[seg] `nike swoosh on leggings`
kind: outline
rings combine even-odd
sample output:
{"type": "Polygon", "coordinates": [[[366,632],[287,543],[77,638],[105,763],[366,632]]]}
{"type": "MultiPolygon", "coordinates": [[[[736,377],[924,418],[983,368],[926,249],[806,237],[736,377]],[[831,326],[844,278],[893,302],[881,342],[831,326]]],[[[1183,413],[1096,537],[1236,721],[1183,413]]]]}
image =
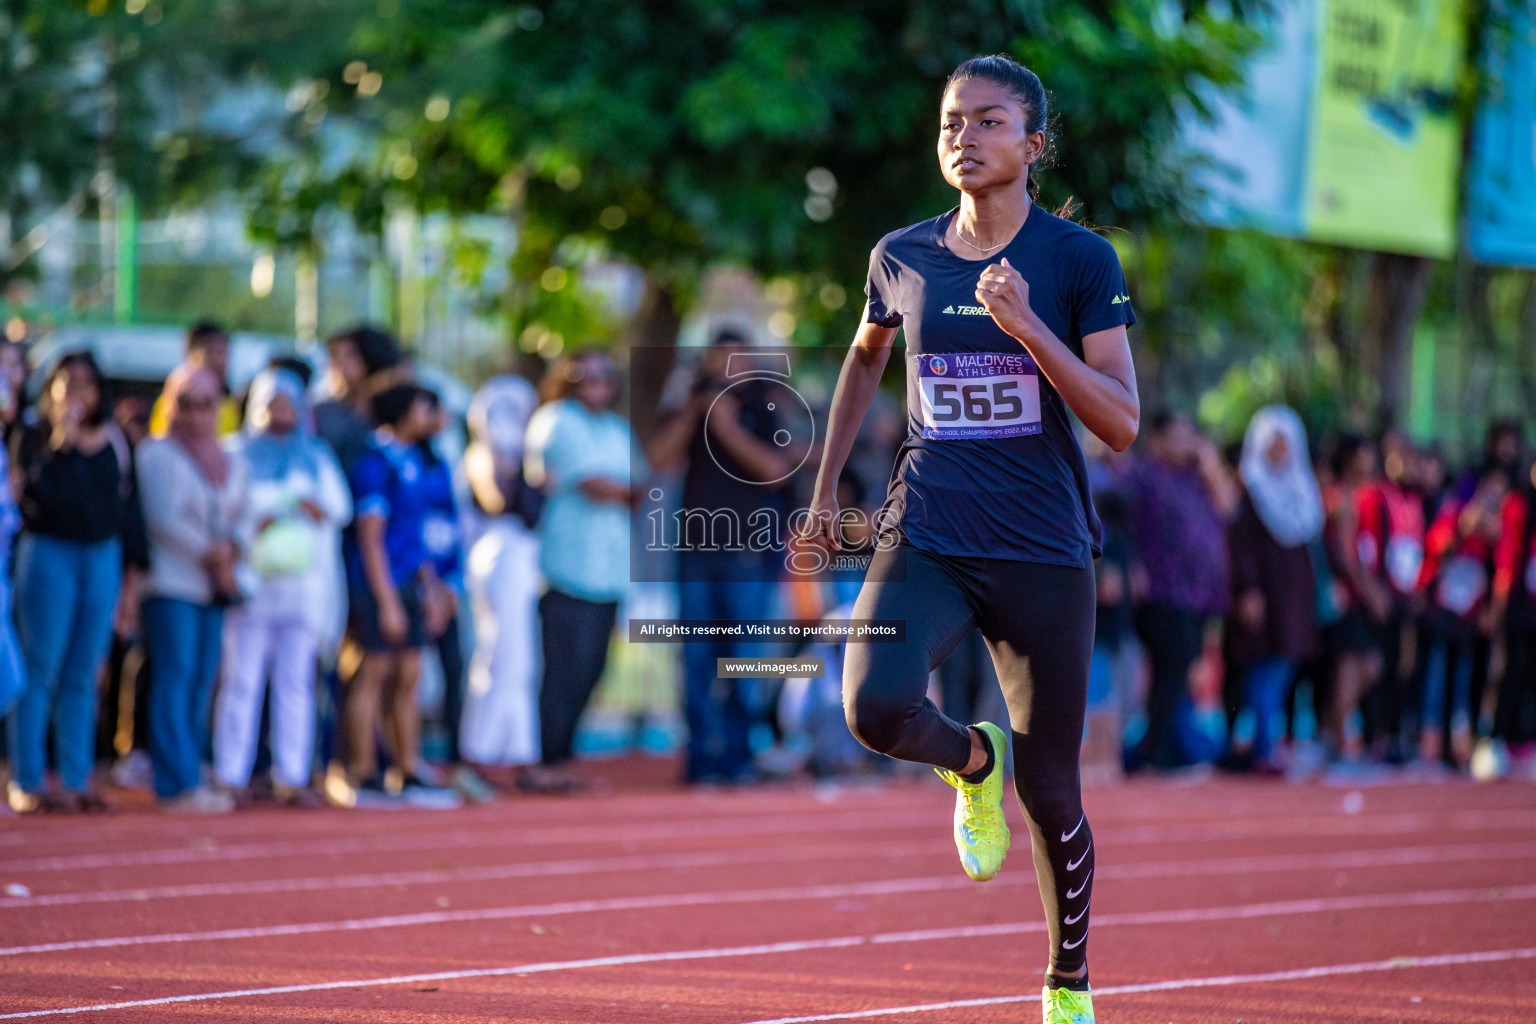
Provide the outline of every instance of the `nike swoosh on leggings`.
{"type": "Polygon", "coordinates": [[[1075,942],[1063,942],[1061,947],[1065,950],[1073,949],[1082,944],[1086,939],[1086,932],[1075,942]]]}
{"type": "Polygon", "coordinates": [[[1077,869],[1085,860],[1092,847],[1090,843],[1081,856],[1075,861],[1070,861],[1066,866],[1066,871],[1072,871],[1077,869]]]}
{"type": "Polygon", "coordinates": [[[1072,925],[1078,922],[1087,912],[1089,908],[1087,904],[1077,915],[1067,917],[1063,919],[1063,924],[1068,925],[1072,925]]]}
{"type": "Polygon", "coordinates": [[[1070,833],[1066,833],[1062,834],[1061,839],[1062,842],[1068,842],[1080,829],[1085,820],[1085,814],[1070,833]]]}
{"type": "Polygon", "coordinates": [[[1069,899],[1075,898],[1083,892],[1092,876],[1092,870],[1088,875],[1078,889],[1069,891],[1064,898],[1069,899]]]}

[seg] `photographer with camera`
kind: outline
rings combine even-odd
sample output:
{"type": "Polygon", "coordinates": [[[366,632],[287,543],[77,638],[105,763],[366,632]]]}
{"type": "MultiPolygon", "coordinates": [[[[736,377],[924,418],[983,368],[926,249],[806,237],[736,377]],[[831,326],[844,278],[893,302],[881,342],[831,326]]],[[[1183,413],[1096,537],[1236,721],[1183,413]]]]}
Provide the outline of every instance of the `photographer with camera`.
{"type": "MultiPolygon", "coordinates": [[[[803,453],[784,444],[783,418],[764,379],[733,380],[730,357],[746,354],[748,338],[729,327],[716,333],[698,368],[688,399],[660,428],[648,448],[648,456],[658,471],[684,466],[678,547],[679,615],[685,619],[755,620],[767,616],[777,576],[775,552],[747,550],[754,516],[782,523],[785,512],[785,483],[803,453]]],[[[754,699],[755,679],[716,679],[716,658],[754,656],[757,644],[723,638],[714,642],[684,644],[684,701],[689,733],[685,781],[735,784],[752,780],[755,773],[749,736],[755,715],[764,702],[754,699]]]]}

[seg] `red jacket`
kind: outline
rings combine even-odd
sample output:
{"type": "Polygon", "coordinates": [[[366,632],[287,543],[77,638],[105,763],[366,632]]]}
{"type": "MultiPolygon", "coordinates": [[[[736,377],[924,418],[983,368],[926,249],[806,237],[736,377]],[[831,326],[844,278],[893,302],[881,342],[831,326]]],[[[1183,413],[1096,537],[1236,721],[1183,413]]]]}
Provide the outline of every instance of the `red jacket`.
{"type": "Polygon", "coordinates": [[[1437,607],[1462,617],[1472,617],[1486,605],[1492,590],[1490,576],[1497,573],[1497,550],[1506,547],[1505,539],[1508,534],[1508,497],[1500,509],[1502,527],[1497,538],[1490,538],[1481,531],[1462,533],[1460,520],[1469,502],[1451,499],[1445,502],[1426,534],[1425,554],[1417,585],[1428,594],[1437,607]]]}
{"type": "Polygon", "coordinates": [[[1357,497],[1357,556],[1362,567],[1368,574],[1383,578],[1402,596],[1413,594],[1421,577],[1425,538],[1423,507],[1417,496],[1385,479],[1360,487],[1357,497]]]}

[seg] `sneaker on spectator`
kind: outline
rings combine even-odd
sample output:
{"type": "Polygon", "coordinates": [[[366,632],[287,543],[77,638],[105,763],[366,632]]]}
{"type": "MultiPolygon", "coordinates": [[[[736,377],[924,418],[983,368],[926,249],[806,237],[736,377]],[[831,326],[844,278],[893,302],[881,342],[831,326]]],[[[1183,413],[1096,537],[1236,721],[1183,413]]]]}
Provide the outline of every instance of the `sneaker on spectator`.
{"type": "Polygon", "coordinates": [[[160,801],[160,806],[166,813],[185,814],[219,814],[232,812],[235,808],[235,802],[232,796],[227,792],[199,786],[176,797],[160,801]]]}
{"type": "Polygon", "coordinates": [[[1509,774],[1511,763],[1510,755],[1504,740],[1497,738],[1484,737],[1478,741],[1470,759],[1470,767],[1473,777],[1480,781],[1493,781],[1504,777],[1509,774]]]}
{"type": "Polygon", "coordinates": [[[23,789],[13,780],[7,783],[7,804],[12,811],[18,814],[31,814],[36,813],[43,809],[43,800],[40,795],[27,792],[23,789]]]}
{"type": "Polygon", "coordinates": [[[528,765],[518,779],[517,784],[520,791],[539,794],[562,795],[580,792],[586,788],[582,778],[564,767],[537,765],[528,765]]]}
{"type": "Polygon", "coordinates": [[[456,789],[433,784],[414,774],[404,776],[400,790],[400,798],[409,806],[428,809],[455,809],[463,806],[464,798],[456,789]]]}
{"type": "Polygon", "coordinates": [[[147,751],[135,749],[117,759],[110,772],[111,780],[120,788],[146,790],[152,787],[152,765],[147,751]]]}
{"type": "Polygon", "coordinates": [[[346,809],[350,809],[356,806],[357,794],[355,789],[347,778],[345,770],[338,764],[331,764],[327,768],[322,784],[321,793],[325,803],[330,806],[346,809]]]}
{"type": "Polygon", "coordinates": [[[1397,780],[1398,774],[1387,766],[1361,755],[1340,759],[1326,769],[1322,775],[1322,781],[1325,785],[1354,787],[1386,784],[1397,780]]]}
{"type": "Polygon", "coordinates": [[[494,802],[497,797],[497,791],[471,767],[460,765],[452,774],[451,781],[452,787],[471,803],[482,804],[494,802]]]}
{"type": "Polygon", "coordinates": [[[227,796],[235,809],[242,810],[250,808],[257,802],[252,787],[231,786],[221,783],[215,782],[213,783],[205,783],[202,788],[227,796]]]}
{"type": "Polygon", "coordinates": [[[789,778],[801,773],[805,768],[809,760],[808,754],[781,743],[777,743],[758,752],[754,759],[755,767],[762,776],[769,778],[789,778]]]}
{"type": "Polygon", "coordinates": [[[418,756],[413,762],[408,773],[400,773],[402,783],[407,777],[415,779],[419,784],[434,787],[441,787],[449,784],[444,779],[443,772],[424,758],[418,756]]]}
{"type": "Polygon", "coordinates": [[[272,786],[272,799],[278,806],[294,808],[315,808],[325,806],[327,800],[310,787],[294,787],[275,782],[272,786]]]}
{"type": "Polygon", "coordinates": [[[360,808],[400,808],[406,806],[402,787],[386,774],[380,774],[354,788],[354,806],[360,808]]]}

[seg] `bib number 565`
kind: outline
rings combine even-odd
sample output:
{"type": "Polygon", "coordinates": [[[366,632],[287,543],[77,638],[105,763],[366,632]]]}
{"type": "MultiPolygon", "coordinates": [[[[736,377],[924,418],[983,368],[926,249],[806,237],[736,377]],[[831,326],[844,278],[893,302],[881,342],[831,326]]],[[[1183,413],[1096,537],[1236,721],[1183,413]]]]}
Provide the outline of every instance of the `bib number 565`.
{"type": "Polygon", "coordinates": [[[935,423],[954,422],[963,419],[972,422],[986,422],[994,419],[1013,420],[1024,414],[1023,403],[1017,392],[1018,381],[1009,380],[996,382],[990,386],[980,383],[975,384],[941,383],[934,384],[932,390],[932,418],[935,423]]]}

